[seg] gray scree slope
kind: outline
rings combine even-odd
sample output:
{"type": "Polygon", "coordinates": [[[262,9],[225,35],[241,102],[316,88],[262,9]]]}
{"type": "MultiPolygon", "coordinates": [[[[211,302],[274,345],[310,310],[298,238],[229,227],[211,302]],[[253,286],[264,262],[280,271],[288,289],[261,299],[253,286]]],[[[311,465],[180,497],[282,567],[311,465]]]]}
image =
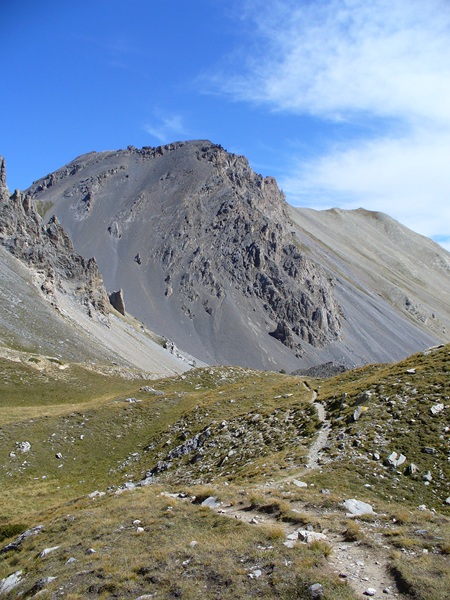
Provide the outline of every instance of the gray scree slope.
{"type": "Polygon", "coordinates": [[[147,373],[166,375],[183,372],[189,368],[188,361],[181,359],[162,347],[161,340],[157,340],[130,317],[122,318],[111,312],[103,282],[95,261],[83,258],[75,253],[71,241],[54,218],[46,227],[37,212],[32,198],[17,191],[11,196],[7,187],[4,160],[0,158],[0,355],[10,357],[9,349],[48,355],[64,360],[111,366],[134,368],[147,373]]]}
{"type": "Polygon", "coordinates": [[[86,154],[34,184],[28,191],[49,218],[55,214],[74,243],[75,250],[85,257],[95,256],[108,291],[123,289],[127,310],[154,330],[172,339],[180,348],[206,362],[236,364],[254,367],[291,370],[333,360],[348,366],[375,361],[396,359],[447,338],[449,308],[443,293],[450,288],[450,255],[437,245],[407,230],[388,217],[363,211],[313,211],[288,207],[274,180],[254,174],[244,157],[235,156],[208,141],[198,140],[159,147],[86,154]]]}

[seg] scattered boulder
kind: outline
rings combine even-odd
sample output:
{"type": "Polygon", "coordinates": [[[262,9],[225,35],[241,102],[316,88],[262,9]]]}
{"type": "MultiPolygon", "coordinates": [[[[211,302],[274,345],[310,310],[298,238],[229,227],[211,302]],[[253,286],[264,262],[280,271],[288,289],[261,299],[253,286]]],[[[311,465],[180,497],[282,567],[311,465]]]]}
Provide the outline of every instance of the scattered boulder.
{"type": "Polygon", "coordinates": [[[432,447],[424,447],[423,449],[423,453],[429,454],[432,455],[436,454],[436,449],[432,447]]]}
{"type": "Polygon", "coordinates": [[[93,492],[92,491],[89,495],[88,493],[88,498],[92,498],[101,497],[105,495],[105,492],[101,492],[97,490],[93,492]]]}
{"type": "Polygon", "coordinates": [[[112,306],[121,314],[125,316],[126,313],[124,300],[123,295],[123,291],[124,290],[120,289],[117,291],[115,291],[110,294],[109,295],[109,300],[112,306]]]}
{"type": "Polygon", "coordinates": [[[376,594],[376,590],[373,588],[368,588],[364,591],[364,595],[369,596],[375,596],[376,594]]]}
{"type": "Polygon", "coordinates": [[[363,411],[362,408],[362,406],[358,406],[353,413],[353,421],[358,421],[363,411]]]}
{"type": "Polygon", "coordinates": [[[293,479],[291,483],[300,488],[307,488],[308,486],[308,484],[306,482],[300,481],[296,479],[293,479]]]}
{"type": "Polygon", "coordinates": [[[395,467],[397,462],[398,456],[399,455],[395,452],[393,452],[386,458],[385,463],[388,467],[389,466],[395,467]]]}
{"type": "Polygon", "coordinates": [[[0,595],[6,594],[13,590],[13,589],[19,585],[22,579],[22,570],[18,570],[0,581],[0,595]]]}
{"type": "Polygon", "coordinates": [[[402,454],[399,455],[395,452],[393,452],[386,458],[385,462],[386,466],[389,466],[395,468],[400,466],[406,462],[406,456],[402,454]]]}
{"type": "Polygon", "coordinates": [[[313,600],[319,599],[323,597],[324,591],[323,587],[320,583],[315,583],[308,588],[309,597],[313,600]]]}
{"type": "Polygon", "coordinates": [[[433,478],[430,471],[428,470],[423,476],[423,480],[427,482],[431,482],[433,479],[433,478]]]}
{"type": "Polygon", "coordinates": [[[249,578],[254,579],[258,578],[263,574],[261,569],[257,568],[253,568],[251,572],[248,574],[249,578]]]}
{"type": "Polygon", "coordinates": [[[144,392],[149,393],[160,396],[164,395],[164,392],[157,390],[150,386],[144,386],[140,388],[140,391],[144,392]]]}
{"type": "Polygon", "coordinates": [[[326,535],[321,533],[305,530],[298,530],[297,532],[299,540],[307,544],[310,544],[316,541],[322,540],[326,540],[327,539],[326,535]]]}
{"type": "Polygon", "coordinates": [[[370,504],[354,499],[349,499],[344,502],[345,507],[351,515],[355,515],[374,514],[373,508],[370,504]]]}
{"type": "Polygon", "coordinates": [[[396,462],[396,465],[397,467],[400,466],[406,462],[406,456],[405,456],[402,454],[401,453],[396,462]]]}
{"type": "Polygon", "coordinates": [[[40,552],[39,556],[42,558],[44,558],[49,554],[59,549],[61,547],[59,546],[54,546],[56,547],[52,547],[46,548],[40,552]]]}
{"type": "Polygon", "coordinates": [[[213,496],[211,496],[207,498],[201,503],[201,506],[209,507],[209,508],[213,509],[219,506],[220,506],[220,502],[217,501],[217,497],[213,496]]]}
{"type": "Polygon", "coordinates": [[[56,577],[45,577],[38,579],[29,591],[28,590],[28,595],[30,595],[34,598],[38,598],[44,595],[47,596],[47,592],[43,592],[44,588],[52,582],[58,578],[56,577]]]}
{"type": "Polygon", "coordinates": [[[443,411],[445,407],[443,403],[439,403],[430,408],[430,411],[433,416],[434,416],[438,414],[443,411]]]}
{"type": "Polygon", "coordinates": [[[406,468],[405,473],[405,474],[410,475],[416,474],[418,472],[418,468],[416,464],[412,463],[406,468]]]}
{"type": "Polygon", "coordinates": [[[17,449],[23,453],[28,453],[31,449],[31,445],[28,441],[25,441],[21,442],[16,442],[17,449]]]}
{"type": "Polygon", "coordinates": [[[368,402],[372,399],[373,392],[369,390],[366,390],[359,395],[356,401],[356,404],[359,405],[364,404],[368,402]]]}

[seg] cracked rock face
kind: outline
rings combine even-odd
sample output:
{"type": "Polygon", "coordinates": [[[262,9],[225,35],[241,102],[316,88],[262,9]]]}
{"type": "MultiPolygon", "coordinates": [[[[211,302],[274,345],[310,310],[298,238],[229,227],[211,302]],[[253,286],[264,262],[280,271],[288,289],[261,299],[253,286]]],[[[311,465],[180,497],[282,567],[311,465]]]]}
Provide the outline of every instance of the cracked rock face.
{"type": "Polygon", "coordinates": [[[305,257],[291,232],[284,196],[273,178],[255,174],[244,157],[233,155],[211,142],[201,140],[172,144],[157,148],[129,149],[121,151],[86,155],[33,185],[30,192],[43,207],[52,205],[47,214],[55,212],[74,242],[76,250],[84,255],[96,257],[107,285],[112,290],[123,289],[127,309],[150,327],[174,340],[179,345],[205,361],[234,363],[257,367],[296,366],[304,344],[318,349],[340,338],[340,312],[329,278],[311,259],[305,257]],[[284,335],[270,336],[281,322],[284,335]]]}
{"type": "Polygon", "coordinates": [[[211,165],[210,174],[197,188],[180,202],[155,252],[165,269],[166,296],[175,293],[182,300],[188,315],[195,319],[193,308],[200,300],[204,309],[210,315],[218,309],[230,286],[244,297],[257,300],[258,305],[271,320],[283,322],[287,335],[274,337],[291,349],[297,346],[292,334],[314,346],[321,346],[337,338],[340,330],[339,309],[334,299],[331,287],[324,273],[311,261],[305,258],[292,241],[289,234],[284,198],[273,178],[263,178],[252,171],[245,158],[229,154],[220,147],[204,143],[193,148],[198,161],[205,161],[211,165]]]}
{"type": "Polygon", "coordinates": [[[16,191],[10,196],[6,183],[5,162],[0,156],[0,242],[10,253],[35,270],[35,279],[44,295],[52,302],[56,304],[55,291],[72,294],[86,309],[91,315],[95,314],[105,319],[109,311],[109,303],[98,268],[94,259],[85,259],[75,253],[71,241],[59,223],[56,217],[52,217],[46,226],[38,213],[34,202],[30,195],[16,191]]]}

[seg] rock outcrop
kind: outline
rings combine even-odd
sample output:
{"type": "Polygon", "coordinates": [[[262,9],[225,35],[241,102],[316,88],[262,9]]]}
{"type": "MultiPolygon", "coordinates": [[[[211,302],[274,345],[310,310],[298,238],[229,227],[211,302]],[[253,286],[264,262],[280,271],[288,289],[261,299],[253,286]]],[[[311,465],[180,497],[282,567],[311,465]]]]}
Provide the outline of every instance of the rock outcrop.
{"type": "Polygon", "coordinates": [[[127,309],[154,330],[174,340],[178,346],[208,362],[236,363],[254,367],[291,368],[297,365],[304,343],[314,348],[322,348],[341,337],[341,313],[329,278],[314,261],[306,257],[292,233],[285,200],[274,179],[254,173],[245,157],[234,155],[207,140],[173,143],[156,148],[148,147],[82,156],[58,171],[35,183],[28,191],[42,207],[52,206],[46,215],[56,214],[73,240],[77,251],[86,256],[96,256],[108,289],[123,289],[127,297],[127,309]],[[283,322],[284,335],[269,336],[283,322]]]}
{"type": "Polygon", "coordinates": [[[123,297],[123,291],[124,290],[120,289],[109,294],[109,300],[111,304],[120,314],[124,315],[126,314],[124,298],[123,297]]]}
{"type": "MultiPolygon", "coordinates": [[[[219,146],[204,142],[193,147],[197,160],[211,163],[211,175],[194,192],[183,199],[155,251],[165,269],[166,297],[175,291],[185,304],[187,315],[194,311],[190,308],[202,297],[203,308],[209,315],[218,309],[230,286],[246,297],[256,299],[268,317],[275,322],[283,321],[285,336],[273,336],[292,349],[298,347],[292,334],[314,346],[321,346],[339,337],[340,327],[339,312],[330,283],[324,273],[296,247],[289,232],[284,196],[273,178],[255,174],[244,157],[230,154],[219,146]],[[206,294],[200,294],[201,287],[206,294]]],[[[178,152],[178,147],[174,145],[160,152],[178,152]]]]}
{"type": "Polygon", "coordinates": [[[103,319],[107,318],[109,310],[109,301],[95,259],[85,259],[74,252],[72,243],[55,216],[45,225],[38,213],[34,202],[29,194],[23,194],[16,190],[10,197],[6,183],[5,160],[0,158],[0,243],[12,254],[34,270],[36,280],[45,296],[52,302],[56,302],[55,292],[70,293],[84,306],[91,316],[98,316],[103,319]]]}

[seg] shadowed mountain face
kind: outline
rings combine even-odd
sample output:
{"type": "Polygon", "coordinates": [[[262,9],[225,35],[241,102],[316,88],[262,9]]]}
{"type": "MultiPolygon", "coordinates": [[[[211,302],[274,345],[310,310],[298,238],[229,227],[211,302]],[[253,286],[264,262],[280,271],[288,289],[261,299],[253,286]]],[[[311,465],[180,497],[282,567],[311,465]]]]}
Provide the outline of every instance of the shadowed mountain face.
{"type": "MultiPolygon", "coordinates": [[[[353,252],[349,263],[344,251],[327,246],[327,239],[317,240],[315,231],[303,225],[302,212],[291,212],[273,178],[264,178],[252,172],[245,158],[230,154],[207,141],[194,141],[159,147],[86,154],[34,184],[29,191],[48,218],[55,214],[74,243],[75,250],[86,257],[95,256],[109,292],[122,287],[127,310],[158,332],[172,338],[179,347],[204,361],[289,370],[332,360],[349,365],[376,360],[392,360],[446,337],[440,328],[432,327],[378,293],[379,277],[361,286],[357,252],[353,252]]],[[[379,227],[381,247],[388,233],[379,227]]],[[[413,240],[415,251],[420,251],[420,235],[413,240]]],[[[414,282],[407,295],[414,304],[414,282]]],[[[400,295],[410,279],[401,279],[400,295]]],[[[450,275],[442,269],[448,286],[450,275]]],[[[370,260],[362,271],[370,270],[370,260]]],[[[449,255],[442,250],[443,262],[449,255]]]]}

